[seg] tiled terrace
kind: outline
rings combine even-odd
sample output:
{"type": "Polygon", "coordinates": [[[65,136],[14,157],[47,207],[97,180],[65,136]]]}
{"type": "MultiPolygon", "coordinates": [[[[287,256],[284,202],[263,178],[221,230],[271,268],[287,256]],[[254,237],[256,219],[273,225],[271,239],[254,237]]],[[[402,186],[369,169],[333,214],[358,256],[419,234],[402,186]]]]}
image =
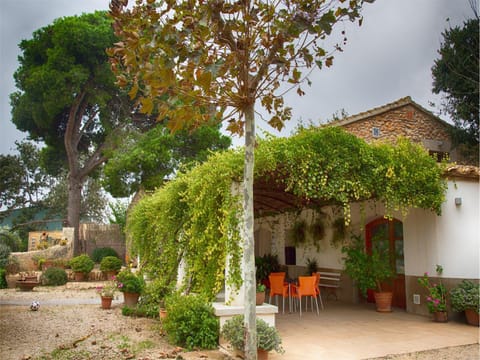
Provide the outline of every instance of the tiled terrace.
{"type": "Polygon", "coordinates": [[[365,359],[383,356],[390,354],[398,354],[454,346],[479,343],[479,328],[458,321],[450,321],[446,323],[435,323],[427,317],[407,313],[400,309],[396,309],[391,313],[377,313],[372,304],[346,304],[339,301],[330,301],[325,304],[325,309],[320,311],[320,315],[310,311],[302,313],[302,318],[298,313],[277,313],[276,318],[276,325],[281,335],[286,353],[281,355],[271,351],[269,359],[274,360],[297,360],[321,359],[336,360],[365,359]]]}

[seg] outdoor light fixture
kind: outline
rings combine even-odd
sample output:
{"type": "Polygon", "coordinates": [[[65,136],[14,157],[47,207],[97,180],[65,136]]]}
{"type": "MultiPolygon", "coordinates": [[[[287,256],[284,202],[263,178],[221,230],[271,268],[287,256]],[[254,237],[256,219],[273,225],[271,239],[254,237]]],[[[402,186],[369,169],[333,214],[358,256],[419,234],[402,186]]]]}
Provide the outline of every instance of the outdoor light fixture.
{"type": "Polygon", "coordinates": [[[462,203],[462,198],[460,197],[456,197],[455,200],[455,204],[456,206],[460,206],[462,203]]]}

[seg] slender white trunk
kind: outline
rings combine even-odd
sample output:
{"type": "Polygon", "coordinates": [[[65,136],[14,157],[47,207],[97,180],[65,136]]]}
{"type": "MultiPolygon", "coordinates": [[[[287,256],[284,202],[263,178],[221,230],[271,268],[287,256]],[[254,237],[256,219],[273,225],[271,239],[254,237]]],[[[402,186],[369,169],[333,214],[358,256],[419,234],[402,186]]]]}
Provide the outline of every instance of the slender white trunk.
{"type": "Polygon", "coordinates": [[[243,224],[244,256],[244,260],[245,266],[244,271],[245,305],[245,354],[247,360],[257,360],[256,310],[255,297],[256,297],[254,245],[254,220],[253,197],[254,150],[255,144],[255,131],[254,106],[253,104],[245,111],[245,152],[244,173],[243,206],[244,220],[243,224]]]}

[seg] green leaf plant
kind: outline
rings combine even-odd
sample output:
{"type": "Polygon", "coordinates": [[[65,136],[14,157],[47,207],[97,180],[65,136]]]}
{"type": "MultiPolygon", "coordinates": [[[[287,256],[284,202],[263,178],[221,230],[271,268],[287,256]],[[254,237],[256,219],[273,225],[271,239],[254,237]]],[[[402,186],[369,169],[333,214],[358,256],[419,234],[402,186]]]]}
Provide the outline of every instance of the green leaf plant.
{"type": "MultiPolygon", "coordinates": [[[[175,283],[178,266],[182,257],[185,261],[188,290],[202,293],[212,300],[222,288],[225,280],[225,266],[228,255],[230,263],[228,277],[229,285],[238,286],[242,283],[240,260],[242,255],[239,228],[242,210],[238,199],[232,192],[232,183],[240,181],[242,174],[242,150],[231,150],[221,153],[213,154],[208,161],[178,176],[150,196],[144,198],[133,208],[128,220],[127,229],[133,245],[144,263],[144,269],[169,284],[175,283]]],[[[402,139],[395,145],[370,145],[339,128],[326,128],[305,130],[290,138],[276,138],[258,141],[255,178],[274,176],[271,180],[282,183],[297,196],[323,200],[329,203],[343,207],[346,222],[350,220],[349,202],[375,199],[387,205],[386,216],[392,216],[394,211],[400,210],[405,214],[412,207],[428,209],[439,214],[444,197],[445,182],[442,176],[442,166],[437,164],[423,148],[402,139]]]]}

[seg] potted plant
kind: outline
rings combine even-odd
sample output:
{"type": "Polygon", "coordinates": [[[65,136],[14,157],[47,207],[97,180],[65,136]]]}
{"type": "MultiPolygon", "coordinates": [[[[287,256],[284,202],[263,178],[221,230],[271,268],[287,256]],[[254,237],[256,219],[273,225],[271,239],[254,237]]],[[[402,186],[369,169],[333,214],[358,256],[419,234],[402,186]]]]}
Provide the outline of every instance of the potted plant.
{"type": "Polygon", "coordinates": [[[277,272],[280,270],[280,266],[277,255],[270,254],[266,254],[260,257],[256,257],[255,261],[256,273],[256,279],[257,283],[261,283],[269,287],[268,277],[271,272],[277,272]]]}
{"type": "MultiPolygon", "coordinates": [[[[428,290],[428,294],[426,297],[427,306],[430,313],[434,315],[434,320],[438,322],[445,322],[448,320],[447,313],[447,291],[445,287],[442,283],[432,283],[430,280],[427,271],[422,278],[418,278],[418,283],[424,287],[428,290]]],[[[437,275],[441,275],[444,269],[438,264],[436,268],[437,275]]]]}
{"type": "Polygon", "coordinates": [[[120,285],[116,280],[114,277],[113,279],[108,281],[102,286],[100,286],[96,288],[96,292],[100,295],[101,299],[101,305],[102,309],[109,309],[111,308],[111,304],[112,302],[116,291],[119,289],[120,285]]]}
{"type": "Polygon", "coordinates": [[[130,269],[124,269],[118,273],[116,279],[119,284],[119,288],[122,293],[123,291],[125,305],[131,307],[135,306],[138,302],[139,297],[145,285],[145,282],[142,275],[133,273],[130,269]]]}
{"type": "Polygon", "coordinates": [[[7,263],[5,266],[6,274],[5,276],[8,288],[15,288],[16,286],[16,282],[20,277],[19,273],[20,269],[20,265],[19,261],[17,257],[13,255],[10,255],[8,259],[7,263]]]}
{"type": "Polygon", "coordinates": [[[112,278],[112,276],[116,275],[121,268],[122,266],[122,260],[115,256],[107,256],[103,258],[102,259],[100,263],[100,270],[106,274],[106,278],[108,279],[112,278]]]}
{"type": "Polygon", "coordinates": [[[450,299],[452,307],[455,312],[460,312],[465,311],[467,321],[470,325],[479,326],[480,302],[480,284],[478,283],[476,284],[471,281],[467,280],[463,280],[457,287],[453,288],[450,292],[450,299]]]}
{"type": "Polygon", "coordinates": [[[342,253],[344,253],[345,271],[356,283],[362,295],[366,297],[368,289],[374,289],[375,300],[377,307],[377,311],[382,312],[391,312],[392,291],[383,291],[382,287],[382,283],[393,278],[394,274],[390,260],[389,252],[380,250],[378,246],[372,246],[372,251],[368,254],[365,248],[364,242],[361,237],[352,236],[352,239],[350,243],[342,247],[342,253]]]}
{"type": "MultiPolygon", "coordinates": [[[[258,318],[256,319],[257,341],[257,359],[268,359],[268,352],[274,350],[280,353],[285,352],[281,345],[281,339],[276,328],[268,325],[263,319],[258,318]]],[[[221,334],[226,341],[228,341],[233,348],[240,351],[244,351],[245,344],[244,333],[244,319],[243,315],[237,315],[226,321],[221,330],[221,334]]]]}
{"type": "Polygon", "coordinates": [[[20,273],[20,277],[21,278],[16,281],[16,287],[17,287],[22,291],[32,291],[34,287],[39,285],[38,277],[36,273],[32,272],[26,272],[24,273],[20,273]]]}
{"type": "Polygon", "coordinates": [[[84,281],[84,280],[92,270],[94,267],[94,262],[88,255],[84,254],[75,257],[70,260],[69,263],[73,272],[74,272],[76,281],[84,281]]]}
{"type": "Polygon", "coordinates": [[[167,311],[165,305],[165,300],[163,299],[159,301],[159,318],[161,319],[165,319],[167,316],[167,311]]]}
{"type": "Polygon", "coordinates": [[[307,275],[309,276],[318,271],[318,264],[316,259],[314,258],[307,258],[307,264],[306,262],[307,268],[307,275]]]}
{"type": "Polygon", "coordinates": [[[263,284],[259,283],[256,287],[256,305],[262,305],[265,301],[265,294],[266,286],[263,284]]]}

